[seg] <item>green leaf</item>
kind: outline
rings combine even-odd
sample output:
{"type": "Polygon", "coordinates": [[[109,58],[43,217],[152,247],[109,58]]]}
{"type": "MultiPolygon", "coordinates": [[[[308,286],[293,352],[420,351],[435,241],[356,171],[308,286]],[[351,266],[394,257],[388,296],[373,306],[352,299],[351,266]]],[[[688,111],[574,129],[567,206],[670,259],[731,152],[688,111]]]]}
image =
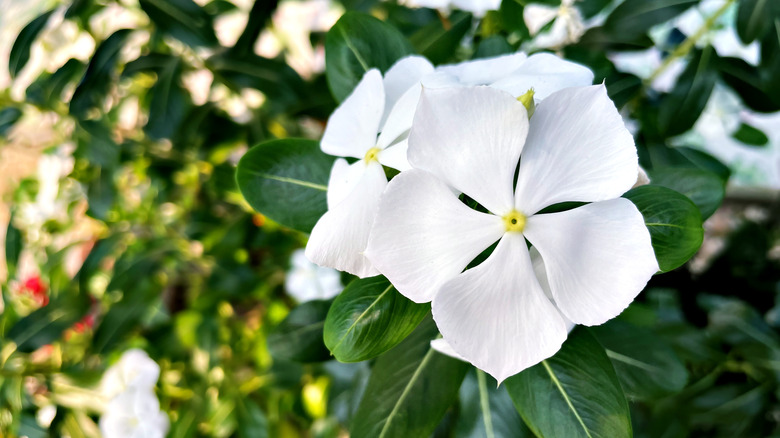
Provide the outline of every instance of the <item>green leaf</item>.
{"type": "Polygon", "coordinates": [[[690,61],[688,65],[679,78],[672,92],[663,98],[659,109],[658,122],[660,132],[668,137],[680,134],[690,129],[700,116],[708,101],[717,79],[717,73],[711,61],[713,50],[709,47],[703,51],[696,54],[690,61]]]}
{"type": "Polygon", "coordinates": [[[421,54],[435,64],[439,64],[447,62],[454,58],[456,50],[471,26],[473,19],[471,14],[457,11],[449,17],[450,28],[445,28],[441,20],[433,20],[413,34],[410,38],[410,42],[417,52],[421,54]]]}
{"type": "Polygon", "coordinates": [[[400,58],[412,53],[411,45],[396,28],[369,15],[356,12],[346,12],[328,32],[325,46],[326,60],[326,73],[330,90],[338,102],[342,101],[349,95],[365,73],[372,68],[377,68],[383,73],[387,70],[400,58]]]}
{"type": "Polygon", "coordinates": [[[703,240],[703,231],[700,211],[690,199],[668,188],[652,185],[636,187],[622,196],[634,203],[645,219],[645,223],[650,233],[655,255],[661,271],[666,272],[681,266],[697,252],[703,240]]]}
{"type": "Polygon", "coordinates": [[[352,281],[335,300],[329,311],[325,322],[324,335],[325,344],[338,361],[347,362],[357,362],[375,357],[394,347],[401,342],[415,329],[430,310],[430,305],[414,303],[396,291],[387,279],[381,276],[352,281]]]}
{"type": "Polygon", "coordinates": [[[626,394],[630,399],[649,400],[678,392],[687,384],[688,373],[684,365],[672,348],[658,336],[646,329],[638,327],[620,320],[614,319],[601,326],[596,326],[589,329],[605,349],[614,366],[619,379],[626,394]]]}
{"type": "Polygon", "coordinates": [[[246,25],[244,30],[234,46],[231,50],[235,53],[246,55],[253,53],[254,46],[261,32],[272,15],[278,4],[278,0],[266,0],[255,2],[250,11],[246,25]]]}
{"type": "Polygon", "coordinates": [[[193,47],[204,46],[208,47],[218,45],[218,41],[214,32],[212,18],[198,4],[191,0],[139,0],[140,5],[159,30],[193,47]]]}
{"type": "Polygon", "coordinates": [[[409,337],[393,349],[378,358],[373,366],[369,380],[350,429],[350,437],[355,438],[401,438],[429,436],[440,422],[448,408],[456,401],[459,387],[468,369],[468,364],[438,353],[430,347],[430,341],[436,337],[437,331],[432,319],[426,318],[409,337]]]}
{"type": "Polygon", "coordinates": [[[53,107],[58,104],[62,105],[63,93],[65,87],[76,80],[84,74],[85,64],[76,59],[70,59],[61,67],[55,72],[51,74],[44,74],[40,77],[27,88],[26,97],[28,101],[43,106],[53,107]]]}
{"type": "Polygon", "coordinates": [[[21,252],[23,248],[23,241],[21,232],[17,228],[13,226],[13,215],[9,220],[5,240],[5,255],[7,267],[7,278],[14,278],[16,269],[21,252]]]}
{"type": "Polygon", "coordinates": [[[100,108],[103,104],[104,100],[112,85],[117,62],[121,51],[131,31],[127,29],[119,29],[98,46],[88,66],[84,76],[75,91],[70,103],[70,113],[79,118],[86,118],[92,108],[100,108]]]}
{"type": "Polygon", "coordinates": [[[693,168],[661,168],[661,169],[647,171],[652,184],[666,187],[676,191],[688,197],[700,209],[702,219],[705,220],[713,214],[721,204],[725,195],[725,181],[716,174],[706,170],[693,168]]]}
{"type": "Polygon", "coordinates": [[[666,22],[680,14],[692,6],[698,3],[698,0],[626,0],[617,7],[608,17],[603,26],[609,33],[627,39],[645,34],[655,25],[666,22]]]}
{"type": "Polygon", "coordinates": [[[472,59],[487,58],[495,57],[511,53],[514,51],[504,37],[499,35],[494,35],[482,40],[477,47],[472,59]]]}
{"type": "Polygon", "coordinates": [[[518,413],[506,389],[506,385],[500,387],[493,378],[478,370],[473,369],[467,375],[460,388],[459,396],[460,406],[455,431],[454,438],[483,438],[487,436],[523,438],[530,438],[534,436],[527,427],[518,413]],[[488,436],[487,427],[491,428],[493,434],[488,436]],[[480,373],[483,378],[478,378],[480,373]]]}
{"type": "Polygon", "coordinates": [[[768,144],[769,138],[760,130],[744,123],[742,123],[736,132],[732,134],[733,138],[747,145],[756,146],[764,146],[768,144]]]}
{"type": "Polygon", "coordinates": [[[22,111],[15,107],[8,107],[0,110],[0,137],[4,136],[22,116],[22,111]]]}
{"type": "Polygon", "coordinates": [[[329,175],[334,158],[322,153],[316,141],[300,139],[284,139],[265,142],[251,149],[243,156],[238,165],[236,175],[238,186],[245,199],[255,210],[284,225],[305,232],[310,232],[317,221],[327,210],[326,194],[329,175]]]}
{"type": "Polygon", "coordinates": [[[168,62],[159,73],[157,81],[150,91],[151,97],[148,122],[143,129],[151,139],[171,138],[178,130],[183,120],[187,114],[192,104],[189,92],[184,89],[181,82],[182,66],[181,60],[176,57],[170,57],[168,62]]]}
{"type": "Polygon", "coordinates": [[[273,358],[302,362],[318,362],[327,360],[331,358],[330,353],[323,343],[323,330],[325,319],[332,302],[331,300],[315,300],[306,302],[294,308],[286,318],[268,335],[267,342],[268,349],[273,358]]]}
{"type": "Polygon", "coordinates": [[[736,25],[736,29],[739,36],[743,43],[747,45],[757,39],[761,39],[773,26],[774,19],[780,16],[780,8],[775,0],[740,0],[737,12],[736,25]]]}
{"type": "Polygon", "coordinates": [[[632,436],[631,420],[628,405],[614,369],[604,349],[585,329],[580,327],[573,330],[559,351],[552,357],[506,380],[506,386],[515,406],[529,428],[539,437],[596,438],[619,438],[632,436]]]}
{"type": "Polygon", "coordinates": [[[76,288],[64,291],[47,305],[36,310],[16,323],[7,334],[7,338],[16,343],[19,352],[31,352],[43,346],[51,343],[59,339],[63,331],[71,326],[82,318],[89,308],[90,301],[86,293],[80,293],[76,288]]]}
{"type": "Polygon", "coordinates": [[[616,72],[605,79],[605,84],[610,98],[615,104],[616,108],[621,108],[641,92],[642,88],[642,81],[636,76],[629,74],[616,72]]]}
{"type": "Polygon", "coordinates": [[[19,74],[29,60],[31,47],[39,34],[45,27],[50,17],[55,10],[55,8],[42,14],[26,25],[19,34],[12,47],[10,52],[8,64],[9,71],[12,78],[19,74]]]}
{"type": "MultiPolygon", "coordinates": [[[[763,112],[774,112],[780,110],[780,94],[775,91],[780,91],[776,78],[770,75],[762,75],[758,69],[740,58],[718,58],[718,70],[722,79],[738,94],[746,106],[756,111],[763,112]]],[[[777,37],[780,38],[780,30],[777,37]]]]}
{"type": "Polygon", "coordinates": [[[236,401],[236,410],[238,418],[238,434],[239,438],[267,438],[269,435],[267,418],[261,408],[252,400],[242,394],[237,396],[233,399],[236,401]]]}

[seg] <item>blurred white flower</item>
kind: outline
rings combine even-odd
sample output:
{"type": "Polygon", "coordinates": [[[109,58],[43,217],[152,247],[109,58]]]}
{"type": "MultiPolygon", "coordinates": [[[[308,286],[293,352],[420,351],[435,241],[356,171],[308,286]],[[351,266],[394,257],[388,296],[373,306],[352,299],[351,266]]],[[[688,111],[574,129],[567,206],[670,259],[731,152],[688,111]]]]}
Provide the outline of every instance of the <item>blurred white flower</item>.
{"type": "MultiPolygon", "coordinates": [[[[663,64],[663,56],[662,51],[655,47],[650,48],[642,51],[634,51],[614,52],[607,55],[619,71],[632,74],[642,79],[648,79],[663,64]]],[[[651,86],[654,90],[661,92],[670,92],[676,83],[678,78],[685,68],[688,62],[685,59],[679,58],[674,60],[652,81],[651,86]]]]}
{"type": "MultiPolygon", "coordinates": [[[[753,65],[757,65],[760,57],[760,47],[757,40],[748,45],[743,44],[739,38],[735,27],[738,2],[733,2],[726,12],[718,18],[712,28],[699,39],[696,46],[702,48],[710,44],[721,57],[738,57],[753,65]]],[[[671,24],[682,32],[685,36],[690,37],[696,34],[706,22],[707,18],[711,16],[726,3],[726,0],[704,0],[697,5],[689,9],[674,20],[671,24]]]]}
{"type": "Polygon", "coordinates": [[[136,386],[131,386],[111,400],[107,405],[99,423],[100,430],[104,438],[165,438],[169,428],[169,420],[165,412],[160,411],[159,402],[156,396],[148,389],[136,386]]]}
{"type": "Polygon", "coordinates": [[[137,29],[147,25],[149,21],[148,16],[141,10],[137,0],[126,0],[121,4],[110,2],[89,18],[89,27],[96,38],[103,41],[116,31],[120,29],[137,29]]]}
{"type": "Polygon", "coordinates": [[[554,354],[563,342],[572,323],[597,326],[618,315],[638,294],[658,267],[644,219],[632,202],[619,197],[637,181],[638,158],[633,140],[603,85],[565,88],[543,99],[529,120],[525,106],[514,95],[488,87],[424,89],[410,134],[408,157],[413,169],[394,177],[382,196],[365,254],[404,296],[416,302],[431,302],[434,319],[444,339],[455,353],[494,376],[499,382],[554,354]],[[584,206],[557,213],[539,214],[545,207],[567,201],[590,202],[584,206]],[[487,259],[472,269],[464,270],[476,257],[497,241],[497,247],[487,259]],[[462,192],[485,208],[487,214],[467,207],[457,196],[462,192]],[[512,183],[520,161],[516,188],[512,183]],[[529,252],[526,239],[534,246],[529,252]]]}
{"type": "Polygon", "coordinates": [[[406,139],[420,94],[420,79],[434,67],[425,58],[410,56],[400,60],[390,68],[384,76],[376,69],[369,70],[351,93],[334,112],[329,119],[321,143],[321,148],[325,153],[336,156],[358,158],[351,165],[344,158],[336,160],[331,171],[327,194],[328,212],[321,217],[312,231],[306,250],[306,256],[316,264],[345,271],[361,277],[377,275],[377,271],[363,255],[380,196],[388,182],[382,164],[402,171],[409,167],[406,157],[407,144],[406,139]]]}
{"type": "Polygon", "coordinates": [[[151,393],[153,390],[159,377],[160,371],[159,365],[148,356],[143,350],[137,349],[131,349],[123,353],[122,357],[104,373],[100,385],[100,391],[106,399],[111,399],[125,392],[131,388],[136,388],[143,391],[151,393]]]}
{"type": "Polygon", "coordinates": [[[562,0],[560,6],[556,7],[544,4],[530,3],[523,10],[523,18],[531,36],[534,37],[531,46],[537,48],[558,48],[577,42],[584,33],[586,28],[579,10],[574,6],[575,0],[562,0]],[[554,19],[552,26],[546,31],[541,30],[554,19]]]}
{"type": "Polygon", "coordinates": [[[67,208],[68,200],[60,196],[60,180],[70,174],[73,168],[74,160],[71,155],[72,147],[60,147],[52,153],[41,155],[38,161],[37,171],[38,189],[34,202],[28,203],[22,203],[18,206],[19,222],[29,229],[40,229],[47,221],[67,218],[67,208]]]}
{"type": "Polygon", "coordinates": [[[340,277],[340,273],[334,269],[318,266],[311,262],[306,258],[304,250],[300,249],[293,252],[290,260],[291,266],[290,270],[286,273],[285,288],[288,294],[294,298],[300,303],[316,299],[320,300],[329,299],[339,294],[343,288],[340,277]]]}
{"type": "Polygon", "coordinates": [[[446,10],[454,8],[473,13],[477,17],[483,17],[489,10],[498,10],[502,0],[403,0],[402,3],[410,7],[422,7],[446,10]]]}

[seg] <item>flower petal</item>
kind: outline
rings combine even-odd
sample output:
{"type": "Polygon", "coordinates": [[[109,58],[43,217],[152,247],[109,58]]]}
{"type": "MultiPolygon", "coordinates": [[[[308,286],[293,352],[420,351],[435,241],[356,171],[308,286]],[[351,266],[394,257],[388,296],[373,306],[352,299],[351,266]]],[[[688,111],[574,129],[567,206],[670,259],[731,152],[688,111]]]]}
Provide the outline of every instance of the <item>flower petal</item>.
{"type": "Polygon", "coordinates": [[[430,345],[433,349],[442,354],[452,357],[461,361],[468,362],[468,360],[459,355],[449,344],[444,338],[438,338],[431,341],[430,345]]]}
{"type": "Polygon", "coordinates": [[[344,158],[339,158],[334,161],[329,178],[327,193],[327,204],[329,209],[333,208],[351,193],[357,183],[362,176],[365,168],[365,160],[360,160],[351,166],[344,158]]]}
{"type": "Polygon", "coordinates": [[[370,69],[364,76],[352,92],[330,116],[321,141],[321,148],[326,154],[345,157],[363,158],[366,152],[375,145],[385,105],[385,95],[381,72],[375,69],[370,69]]]}
{"type": "Polygon", "coordinates": [[[531,36],[536,35],[544,26],[557,17],[559,9],[560,8],[546,5],[532,3],[525,6],[523,10],[523,19],[528,29],[531,36]]]}
{"type": "Polygon", "coordinates": [[[531,120],[531,126],[521,160],[516,191],[516,208],[528,214],[532,214],[546,207],[560,202],[575,201],[592,202],[615,198],[631,188],[637,177],[638,158],[633,139],[602,84],[597,86],[568,88],[553,94],[539,104],[531,120]]]}
{"type": "MultiPolygon", "coordinates": [[[[446,65],[438,67],[435,71],[449,74],[457,78],[460,84],[465,85],[488,85],[507,76],[521,67],[526,60],[527,56],[522,52],[515,52],[517,53],[490,58],[467,61],[452,65],[446,65]]],[[[428,85],[428,79],[423,82],[428,85]]]]}
{"type": "Polygon", "coordinates": [[[401,140],[405,140],[411,127],[413,119],[419,100],[422,87],[417,83],[401,96],[393,108],[388,117],[377,140],[377,147],[383,149],[401,140]]]}
{"type": "Polygon", "coordinates": [[[386,97],[384,113],[381,125],[384,125],[385,121],[398,100],[413,86],[418,86],[424,75],[434,72],[434,66],[425,57],[412,55],[405,57],[397,61],[385,74],[383,80],[384,88],[386,97]]]}
{"type": "MultiPolygon", "coordinates": [[[[539,283],[548,299],[555,305],[555,302],[552,294],[543,259],[538,251],[535,247],[531,247],[529,250],[534,272],[539,283]]],[[[561,315],[566,326],[567,332],[570,332],[576,325],[563,315],[561,315]]]]}
{"type": "Polygon", "coordinates": [[[393,177],[382,197],[376,219],[369,239],[366,255],[380,272],[385,275],[404,296],[418,303],[431,301],[443,283],[458,275],[474,258],[500,238],[504,231],[504,225],[501,218],[473,210],[461,203],[445,184],[429,173],[413,169],[393,177]]]}
{"type": "Polygon", "coordinates": [[[378,159],[381,164],[401,171],[405,171],[411,169],[407,157],[408,143],[408,139],[405,139],[385,149],[378,154],[378,159]]]}
{"type": "Polygon", "coordinates": [[[510,75],[491,84],[492,87],[506,91],[515,96],[520,96],[532,88],[534,89],[534,96],[537,101],[547,98],[550,94],[568,87],[575,87],[588,86],[593,83],[594,75],[590,69],[579,64],[564,60],[552,54],[546,53],[539,53],[529,57],[521,67],[510,75]]]}
{"type": "Polygon", "coordinates": [[[642,215],[628,199],[618,198],[612,200],[594,203],[559,213],[535,215],[528,218],[524,232],[529,241],[537,248],[544,261],[551,291],[556,304],[563,314],[574,323],[588,325],[601,324],[621,313],[639,293],[653,274],[659,270],[649,235],[642,215]]]}
{"type": "Polygon", "coordinates": [[[494,10],[498,10],[501,0],[451,0],[452,5],[456,8],[473,13],[475,17],[481,18],[485,15],[487,11],[494,10]]]}
{"type": "Polygon", "coordinates": [[[424,89],[419,103],[410,135],[408,156],[410,164],[414,167],[431,172],[448,184],[466,194],[497,215],[503,215],[513,209],[512,188],[515,171],[528,130],[528,120],[526,108],[509,94],[487,87],[464,87],[458,88],[424,89]]]}
{"type": "Polygon", "coordinates": [[[444,284],[432,303],[433,316],[440,331],[454,351],[479,368],[489,373],[499,382],[555,354],[567,336],[566,326],[559,312],[545,295],[535,276],[524,237],[518,233],[507,233],[487,260],[444,284]]]}
{"type": "Polygon", "coordinates": [[[313,262],[321,266],[329,267],[348,272],[362,278],[379,274],[363,254],[377,209],[380,197],[387,184],[383,168],[378,162],[372,162],[365,167],[365,171],[352,192],[342,201],[322,216],[313,229],[306,247],[306,256],[313,262]]]}

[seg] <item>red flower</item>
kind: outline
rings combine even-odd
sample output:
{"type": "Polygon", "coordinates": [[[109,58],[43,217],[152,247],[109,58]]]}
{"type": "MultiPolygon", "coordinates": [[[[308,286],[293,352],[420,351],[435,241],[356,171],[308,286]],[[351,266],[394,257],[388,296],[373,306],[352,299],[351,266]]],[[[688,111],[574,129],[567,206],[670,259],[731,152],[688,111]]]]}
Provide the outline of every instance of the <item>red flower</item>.
{"type": "Polygon", "coordinates": [[[38,275],[34,275],[26,279],[23,283],[22,287],[22,291],[30,294],[35,300],[38,304],[42,306],[46,306],[49,302],[49,298],[47,294],[47,287],[38,275]]]}

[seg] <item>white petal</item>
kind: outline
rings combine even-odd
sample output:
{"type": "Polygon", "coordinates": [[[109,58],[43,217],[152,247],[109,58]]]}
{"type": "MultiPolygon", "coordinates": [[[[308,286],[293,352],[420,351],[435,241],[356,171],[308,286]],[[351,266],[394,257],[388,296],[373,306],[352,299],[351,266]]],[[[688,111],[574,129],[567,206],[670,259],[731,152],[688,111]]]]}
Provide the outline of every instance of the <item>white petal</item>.
{"type": "Polygon", "coordinates": [[[377,147],[383,149],[401,140],[405,140],[411,127],[413,119],[419,100],[422,88],[420,84],[415,84],[401,96],[393,108],[388,117],[377,140],[377,147]]]}
{"type": "Polygon", "coordinates": [[[535,276],[524,238],[520,233],[507,233],[501,240],[495,250],[486,261],[444,284],[432,303],[433,317],[443,337],[457,353],[479,368],[489,373],[499,382],[555,354],[567,336],[565,324],[558,311],[545,295],[535,276]]]}
{"type": "Polygon", "coordinates": [[[407,158],[408,142],[408,138],[385,149],[378,154],[378,159],[381,164],[402,171],[411,169],[407,158]]]}
{"type": "Polygon", "coordinates": [[[388,115],[402,95],[408,91],[413,86],[418,86],[424,75],[434,72],[434,67],[426,58],[419,56],[407,56],[397,61],[385,74],[383,80],[386,99],[383,119],[381,124],[383,125],[388,115]]]}
{"type": "MultiPolygon", "coordinates": [[[[555,301],[552,294],[543,259],[538,251],[535,247],[531,247],[529,251],[533,267],[534,272],[539,283],[548,299],[555,305],[555,301]]],[[[567,331],[570,332],[576,325],[563,315],[560,315],[564,321],[567,331]]]]}
{"type": "Polygon", "coordinates": [[[546,5],[532,3],[525,6],[523,10],[523,19],[529,31],[530,35],[536,35],[540,30],[557,16],[559,8],[546,5]]]}
{"type": "Polygon", "coordinates": [[[319,265],[345,271],[362,278],[379,274],[363,254],[381,195],[387,183],[383,168],[378,162],[372,162],[366,166],[363,176],[350,194],[341,202],[322,216],[313,229],[306,247],[306,255],[310,260],[319,265]]]}
{"type": "MultiPolygon", "coordinates": [[[[446,73],[455,76],[462,85],[488,85],[506,76],[520,68],[526,60],[526,55],[520,51],[513,54],[498,56],[498,57],[468,61],[453,65],[447,65],[438,67],[435,71],[446,73]]],[[[422,81],[427,84],[428,80],[422,81]]]]}
{"type": "Polygon", "coordinates": [[[539,48],[558,48],[567,44],[570,41],[568,17],[559,16],[555,21],[548,31],[542,32],[535,37],[533,41],[533,46],[539,48]]]}
{"type": "Polygon", "coordinates": [[[530,56],[521,67],[510,75],[491,84],[492,87],[504,90],[515,96],[520,96],[532,88],[534,89],[534,96],[537,101],[544,99],[554,92],[570,87],[587,86],[593,84],[594,74],[590,69],[577,63],[564,60],[552,54],[546,53],[540,53],[530,56]]]}
{"type": "Polygon", "coordinates": [[[597,86],[568,88],[553,94],[539,104],[531,120],[531,125],[520,166],[516,192],[516,207],[527,214],[532,214],[547,206],[562,202],[573,201],[592,202],[615,198],[631,188],[636,180],[638,160],[633,138],[626,128],[616,108],[607,95],[606,88],[602,85],[597,86]]]}
{"type": "Polygon", "coordinates": [[[464,205],[445,184],[429,173],[420,170],[412,169],[393,178],[382,197],[376,220],[371,232],[366,254],[380,272],[385,275],[402,294],[417,303],[430,301],[443,283],[459,274],[474,258],[500,238],[505,228],[501,218],[478,212],[464,205]]]}
{"type": "Polygon", "coordinates": [[[327,204],[329,209],[334,207],[351,193],[357,183],[362,176],[365,169],[365,160],[360,160],[351,166],[345,159],[341,158],[334,161],[329,178],[327,193],[327,204]]]}
{"type": "Polygon", "coordinates": [[[498,10],[501,0],[451,0],[451,4],[456,8],[466,11],[472,12],[476,17],[480,18],[484,16],[488,10],[498,10]]]}
{"type": "Polygon", "coordinates": [[[658,268],[649,234],[641,214],[631,202],[623,198],[594,203],[559,213],[536,215],[528,218],[524,232],[529,241],[536,247],[543,258],[552,294],[556,304],[565,316],[575,323],[587,325],[598,325],[620,314],[640,292],[658,268]]]}
{"type": "Polygon", "coordinates": [[[468,360],[459,355],[449,344],[445,339],[441,338],[437,338],[430,342],[430,346],[435,350],[440,353],[454,358],[468,363],[468,360]]]}
{"type": "Polygon", "coordinates": [[[524,106],[509,94],[487,87],[460,87],[456,88],[424,89],[420,101],[410,135],[408,156],[411,166],[433,173],[451,186],[466,194],[497,215],[503,215],[512,209],[512,186],[516,168],[528,130],[527,112],[524,106]]]}
{"type": "Polygon", "coordinates": [[[366,152],[375,145],[385,105],[385,96],[381,73],[375,69],[370,69],[363,77],[353,91],[330,116],[321,141],[321,147],[324,152],[331,155],[346,157],[363,158],[366,152]]]}

